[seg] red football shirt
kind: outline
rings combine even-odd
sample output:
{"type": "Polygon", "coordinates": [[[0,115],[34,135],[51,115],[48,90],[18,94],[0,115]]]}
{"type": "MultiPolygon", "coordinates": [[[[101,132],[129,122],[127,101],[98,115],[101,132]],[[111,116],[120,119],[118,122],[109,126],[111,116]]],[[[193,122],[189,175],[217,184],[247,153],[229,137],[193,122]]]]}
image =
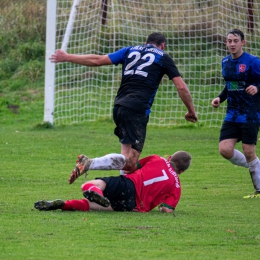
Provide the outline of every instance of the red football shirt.
{"type": "Polygon", "coordinates": [[[151,155],[140,160],[139,162],[142,168],[136,171],[132,174],[128,174],[124,176],[133,181],[136,189],[136,199],[137,210],[141,212],[147,212],[151,210],[155,207],[162,203],[165,203],[175,209],[180,199],[181,193],[181,187],[179,178],[172,165],[166,159],[161,157],[157,155],[151,155]]]}

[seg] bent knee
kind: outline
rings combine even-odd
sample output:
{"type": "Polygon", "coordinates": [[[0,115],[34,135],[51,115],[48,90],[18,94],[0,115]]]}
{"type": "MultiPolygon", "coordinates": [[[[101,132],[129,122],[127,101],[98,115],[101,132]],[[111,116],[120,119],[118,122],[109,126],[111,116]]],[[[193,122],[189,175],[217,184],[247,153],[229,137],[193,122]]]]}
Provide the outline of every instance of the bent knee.
{"type": "Polygon", "coordinates": [[[223,149],[219,150],[219,151],[222,157],[224,157],[226,159],[231,159],[232,158],[234,154],[233,150],[226,150],[223,149]]]}
{"type": "Polygon", "coordinates": [[[226,159],[231,159],[233,157],[234,153],[234,142],[226,141],[228,140],[224,140],[219,143],[219,152],[223,158],[224,157],[226,159]]]}

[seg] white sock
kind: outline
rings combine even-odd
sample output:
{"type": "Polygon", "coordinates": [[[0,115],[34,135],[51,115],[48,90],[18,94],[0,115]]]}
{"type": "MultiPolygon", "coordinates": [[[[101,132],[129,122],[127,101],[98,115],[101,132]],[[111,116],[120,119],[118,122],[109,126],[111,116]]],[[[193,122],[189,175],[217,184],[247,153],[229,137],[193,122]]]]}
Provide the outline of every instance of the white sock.
{"type": "Polygon", "coordinates": [[[257,158],[247,164],[249,164],[249,170],[254,187],[256,191],[260,191],[260,162],[258,158],[257,158]]]}
{"type": "Polygon", "coordinates": [[[249,168],[249,166],[243,153],[235,149],[234,152],[234,154],[232,158],[228,160],[233,164],[239,166],[246,167],[244,168],[249,168]]]}
{"type": "Polygon", "coordinates": [[[125,174],[124,170],[120,170],[120,175],[125,175],[125,174]]]}
{"type": "Polygon", "coordinates": [[[89,170],[122,170],[126,162],[126,159],[124,155],[120,154],[112,153],[113,154],[108,154],[102,157],[92,159],[92,161],[89,167],[89,170]]]}

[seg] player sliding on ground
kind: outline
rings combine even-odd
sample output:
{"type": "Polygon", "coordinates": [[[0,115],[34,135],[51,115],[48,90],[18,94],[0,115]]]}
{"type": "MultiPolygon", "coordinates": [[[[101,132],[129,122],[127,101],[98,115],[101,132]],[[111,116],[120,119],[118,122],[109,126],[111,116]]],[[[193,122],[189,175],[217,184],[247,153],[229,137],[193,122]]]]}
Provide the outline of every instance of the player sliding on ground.
{"type": "MultiPolygon", "coordinates": [[[[79,211],[127,211],[148,212],[159,205],[160,212],[170,213],[174,211],[181,197],[181,184],[178,176],[189,168],[191,162],[191,158],[190,154],[184,151],[178,151],[167,159],[156,155],[152,155],[139,160],[133,173],[118,176],[99,178],[86,182],[81,187],[85,199],[77,200],[60,200],[48,201],[42,200],[35,203],[34,207],[39,210],[47,211],[60,209],[66,211],[78,210],[79,211]]],[[[96,163],[100,158],[90,159],[81,155],[80,160],[77,164],[77,169],[82,168],[85,173],[89,170],[101,169],[101,166],[95,167],[96,163]]],[[[112,169],[103,165],[103,169],[112,169]]],[[[115,163],[116,164],[120,165],[120,161],[115,163]]],[[[111,161],[108,156],[108,161],[111,161]]]]}

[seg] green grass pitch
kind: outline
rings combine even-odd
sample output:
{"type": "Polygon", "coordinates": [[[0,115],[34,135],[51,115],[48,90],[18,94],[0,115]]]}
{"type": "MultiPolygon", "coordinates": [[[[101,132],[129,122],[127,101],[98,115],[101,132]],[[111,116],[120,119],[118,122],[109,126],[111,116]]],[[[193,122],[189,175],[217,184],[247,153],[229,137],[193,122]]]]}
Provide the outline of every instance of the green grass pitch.
{"type": "MultiPolygon", "coordinates": [[[[32,208],[34,202],[41,199],[79,199],[83,197],[79,186],[85,181],[83,176],[70,186],[67,181],[68,177],[75,164],[77,155],[83,153],[91,157],[101,156],[111,152],[120,152],[120,145],[113,133],[114,124],[110,120],[81,125],[44,129],[35,128],[15,118],[11,123],[3,123],[0,129],[0,147],[1,151],[0,176],[0,234],[0,259],[8,260],[19,259],[124,259],[200,259],[228,259],[241,260],[258,259],[260,254],[260,233],[259,218],[260,214],[259,199],[246,200],[242,197],[254,191],[247,169],[236,167],[222,158],[218,152],[218,128],[185,127],[175,128],[161,128],[148,126],[147,138],[142,157],[154,153],[167,156],[178,150],[185,150],[191,153],[193,159],[190,169],[180,176],[182,187],[182,196],[174,215],[160,213],[156,208],[149,213],[71,212],[54,211],[50,212],[40,212],[32,208]]],[[[118,175],[118,171],[91,171],[88,180],[100,176],[118,175]]]]}

